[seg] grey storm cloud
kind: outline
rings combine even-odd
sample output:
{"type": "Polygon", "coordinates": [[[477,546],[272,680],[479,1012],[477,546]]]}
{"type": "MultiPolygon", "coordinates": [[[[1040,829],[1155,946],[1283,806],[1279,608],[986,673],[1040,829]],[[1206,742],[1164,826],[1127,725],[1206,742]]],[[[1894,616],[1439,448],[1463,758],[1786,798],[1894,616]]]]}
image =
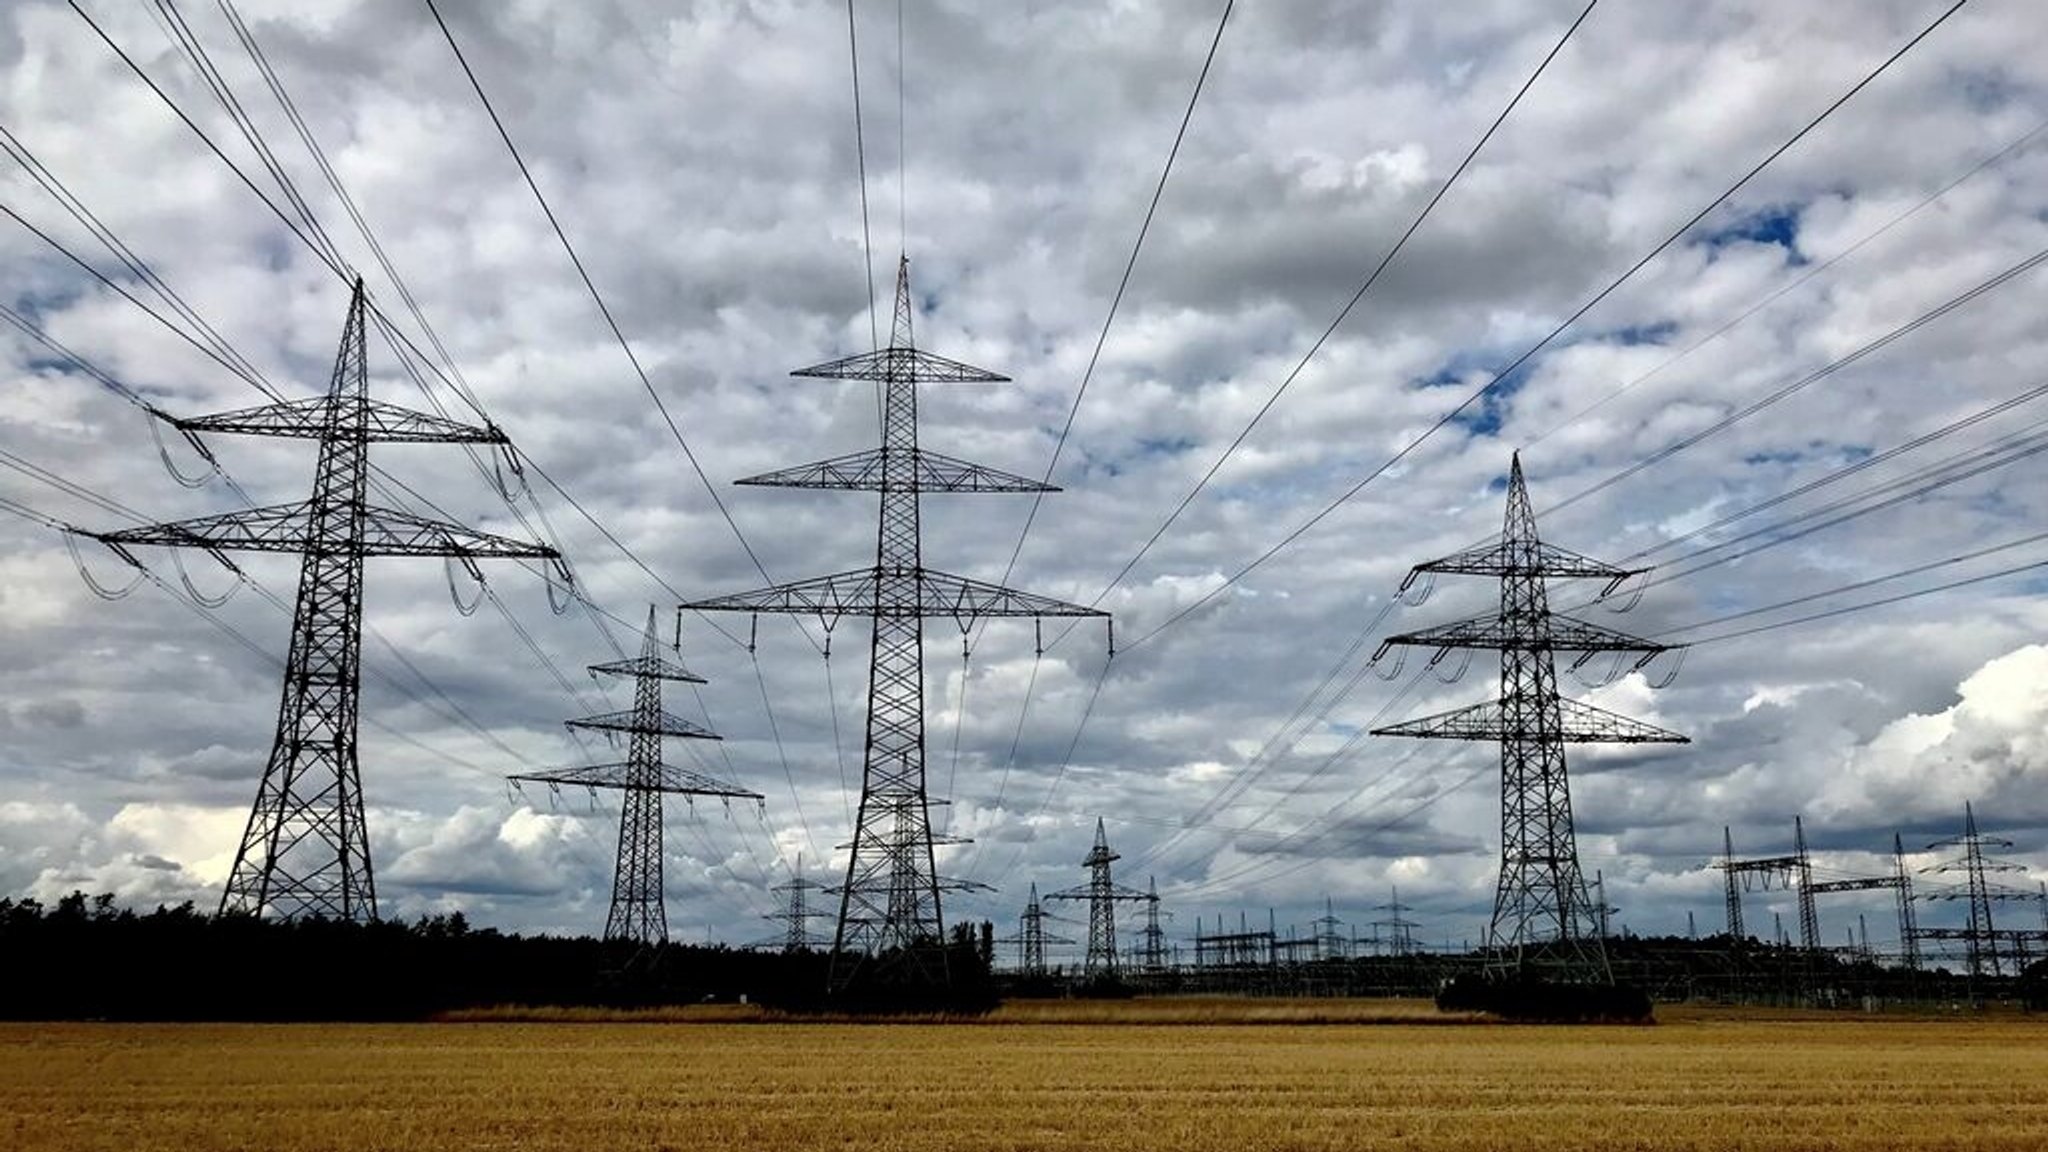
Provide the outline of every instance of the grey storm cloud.
{"type": "MultiPolygon", "coordinates": [[[[1109,580],[1255,414],[1580,9],[1578,4],[1240,6],[1227,30],[1135,271],[1010,582],[1114,610],[1123,651],[1106,666],[1101,628],[1081,627],[1038,659],[1029,625],[990,625],[964,662],[951,624],[929,631],[930,778],[952,802],[943,868],[999,887],[949,903],[951,916],[1010,920],[1027,886],[1070,886],[1101,815],[1131,877],[1153,876],[1180,919],[1266,909],[1303,924],[1330,898],[1362,924],[1397,884],[1425,940],[1475,936],[1487,916],[1499,827],[1492,750],[1353,737],[1375,723],[1472,702],[1491,689],[1483,660],[1454,683],[1356,674],[1383,635],[1483,609],[1493,590],[1449,581],[1340,660],[1414,564],[1495,531],[1509,450],[1521,447],[1548,538],[1617,561],[2026,391],[2048,363],[2036,271],[1649,469],[1564,503],[2048,245],[2048,73],[2039,5],[1981,0],[1959,13],[1488,399],[1219,597],[1157,632],[1411,441],[1909,38],[1934,14],[1919,3],[1599,7],[1380,281],[1173,527],[1113,589],[1109,580]],[[1285,723],[1335,667],[1302,726],[1285,723]]],[[[857,567],[875,546],[869,497],[730,487],[733,478],[866,447],[876,434],[872,391],[786,373],[867,346],[870,326],[844,9],[825,4],[730,3],[443,5],[486,89],[707,475],[774,580],[857,567]]],[[[858,4],[871,234],[883,308],[896,253],[911,256],[921,345],[1014,376],[1014,385],[928,390],[923,439],[937,450],[1035,476],[1051,457],[1214,29],[1214,12],[1183,5],[907,1],[900,61],[893,6],[858,4]]],[[[1881,868],[1895,828],[1916,846],[1954,830],[1966,799],[2048,877],[2039,572],[1697,649],[1667,689],[1637,677],[1573,692],[1693,735],[1676,750],[1573,750],[1583,851],[1635,931],[1674,930],[1716,908],[1721,825],[1759,849],[1783,843],[1798,812],[1830,869],[1881,868]]],[[[420,3],[340,0],[320,5],[241,4],[243,15],[472,392],[517,444],[657,575],[655,580],[535,476],[536,499],[622,645],[653,603],[668,639],[674,601],[765,584],[644,392],[420,3]]],[[[246,588],[219,613],[254,652],[150,585],[113,604],[89,595],[54,533],[7,515],[0,544],[0,889],[49,897],[78,886],[138,903],[216,899],[271,736],[286,615],[246,588]]],[[[605,757],[559,722],[625,702],[580,669],[614,654],[588,613],[550,614],[540,581],[512,567],[488,573],[499,604],[460,616],[438,563],[374,560],[368,575],[363,773],[388,912],[460,910],[509,929],[591,931],[602,919],[616,806],[607,796],[508,789],[503,775],[605,757]]],[[[36,0],[0,10],[0,121],[283,392],[325,385],[345,291],[63,4],[36,0]]],[[[683,618],[683,656],[712,682],[670,702],[727,738],[671,755],[764,792],[765,803],[670,808],[671,922],[736,943],[754,938],[789,867],[830,871],[859,769],[865,631],[838,627],[830,665],[788,622],[683,618]]],[[[1657,587],[1614,625],[1654,634],[2024,537],[2048,514],[2036,456],[1657,587]]],[[[227,510],[232,494],[166,478],[143,416],[11,328],[0,332],[0,448],[154,519],[227,510]]],[[[173,413],[246,407],[257,395],[8,220],[1,223],[0,300],[173,413]]],[[[386,302],[398,298],[213,5],[184,14],[339,248],[386,302]]],[[[98,3],[95,17],[237,162],[270,184],[190,63],[146,8],[98,3]]],[[[1025,523],[1023,501],[931,497],[925,555],[937,567],[997,580],[1025,523]]],[[[377,461],[457,516],[510,536],[528,533],[460,451],[393,445],[377,461]]],[[[1851,481],[1664,552],[1655,563],[2031,428],[2026,403],[1851,481]]],[[[216,437],[209,447],[258,501],[295,499],[314,467],[307,445],[216,437]]],[[[87,236],[10,163],[0,201],[113,272],[87,236]]],[[[7,470],[0,495],[81,526],[124,524],[122,514],[7,470]]],[[[372,389],[393,403],[424,404],[389,347],[371,346],[372,389]]],[[[1865,598],[2041,558],[2038,543],[1865,594],[1865,598]]],[[[290,559],[249,558],[245,570],[288,604],[290,559]]],[[[190,579],[209,595],[234,581],[197,555],[190,579]]]]}

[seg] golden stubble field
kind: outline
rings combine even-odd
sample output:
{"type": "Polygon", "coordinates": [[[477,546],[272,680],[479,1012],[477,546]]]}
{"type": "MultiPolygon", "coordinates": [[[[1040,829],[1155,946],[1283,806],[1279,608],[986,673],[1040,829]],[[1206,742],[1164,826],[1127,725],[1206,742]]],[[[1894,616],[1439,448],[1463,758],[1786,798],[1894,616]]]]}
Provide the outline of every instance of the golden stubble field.
{"type": "Polygon", "coordinates": [[[2048,1021],[1822,1017],[1665,1009],[1656,1027],[1552,1028],[1445,1022],[1417,1006],[1141,1003],[1133,1005],[1021,1006],[972,1025],[763,1023],[717,1016],[686,1022],[558,1022],[499,1019],[415,1025],[0,1025],[0,1148],[197,1152],[210,1149],[797,1149],[1172,1149],[1182,1152],[1263,1149],[2048,1149],[2048,1021]]]}

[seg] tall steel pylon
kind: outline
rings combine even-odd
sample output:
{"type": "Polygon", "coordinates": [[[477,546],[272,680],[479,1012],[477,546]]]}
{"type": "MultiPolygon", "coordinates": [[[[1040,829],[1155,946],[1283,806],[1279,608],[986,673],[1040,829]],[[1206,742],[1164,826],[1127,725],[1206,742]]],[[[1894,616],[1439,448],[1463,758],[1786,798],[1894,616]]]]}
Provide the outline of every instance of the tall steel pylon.
{"type": "Polygon", "coordinates": [[[1724,825],[1724,848],[1727,854],[1717,867],[1724,872],[1729,930],[1733,946],[1740,950],[1743,938],[1742,894],[1754,882],[1767,892],[1776,883],[1784,889],[1794,891],[1800,923],[1800,946],[1810,951],[1821,947],[1815,896],[1821,890],[1851,890],[1838,887],[1823,889],[1814,883],[1811,860],[1803,830],[1803,818],[1795,815],[1794,852],[1785,855],[1739,859],[1733,857],[1731,831],[1724,825]]]}
{"type": "Polygon", "coordinates": [[[509,780],[616,790],[622,793],[612,898],[604,938],[658,948],[668,941],[664,894],[663,794],[761,800],[761,795],[664,762],[662,738],[720,739],[715,733],[664,710],[661,689],[665,681],[700,684],[708,681],[662,655],[654,606],[650,606],[639,656],[588,666],[592,674],[632,679],[634,686],[633,708],[566,721],[567,727],[628,737],[628,759],[623,762],[509,775],[509,780]]]}
{"type": "Polygon", "coordinates": [[[1119,963],[1116,943],[1115,906],[1118,902],[1152,902],[1157,895],[1116,884],[1112,874],[1112,863],[1122,857],[1109,847],[1103,822],[1099,817],[1094,844],[1082,863],[1091,873],[1087,885],[1049,894],[1048,899],[1089,902],[1089,935],[1084,971],[1088,978],[1117,979],[1119,963]]]}
{"type": "Polygon", "coordinates": [[[825,891],[825,886],[811,880],[804,874],[801,856],[799,852],[791,881],[771,887],[771,892],[785,896],[784,906],[780,911],[764,914],[762,918],[781,924],[782,932],[754,946],[778,948],[785,953],[803,952],[826,942],[809,930],[809,921],[827,915],[823,910],[811,907],[810,893],[825,891]]]}
{"type": "Polygon", "coordinates": [[[927,791],[923,635],[926,618],[952,619],[965,635],[981,620],[992,617],[1107,617],[1104,612],[926,568],[922,556],[920,502],[922,493],[1028,493],[1057,491],[1050,485],[931,452],[918,444],[919,385],[1005,382],[1008,377],[916,349],[907,257],[900,260],[889,347],[797,370],[795,376],[881,383],[883,390],[882,442],[880,448],[743,479],[745,485],[877,492],[880,506],[873,566],[692,604],[696,610],[817,616],[829,626],[847,615],[873,619],[862,788],[841,899],[828,985],[842,991],[868,968],[877,982],[938,987],[948,985],[941,892],[966,887],[938,875],[930,813],[934,801],[927,791]]]}
{"type": "Polygon", "coordinates": [[[1917,928],[1915,935],[1918,940],[1964,941],[1969,975],[1973,983],[1978,980],[2005,976],[2008,958],[2015,974],[2025,968],[2029,942],[2048,945],[2048,904],[2044,904],[2044,929],[1997,929],[1993,919],[1993,903],[2048,900],[2048,890],[2038,894],[1991,878],[1994,874],[2025,872],[2025,866],[1987,854],[1986,849],[2012,849],[2012,840],[1979,832],[1972,803],[1966,803],[1965,831],[1960,835],[1933,842],[1928,849],[1961,848],[1963,854],[1922,869],[1923,873],[1964,875],[1960,888],[1922,893],[1920,899],[1942,901],[1966,900],[1969,908],[1967,928],[1917,928]]]}
{"type": "Polygon", "coordinates": [[[360,780],[358,740],[364,560],[371,556],[458,557],[479,580],[478,558],[524,558],[559,561],[556,550],[372,505],[367,500],[370,443],[503,444],[508,440],[496,426],[474,427],[368,398],[364,288],[357,279],[329,387],[321,396],[172,422],[180,430],[316,440],[320,447],[311,497],[305,501],[95,535],[115,550],[144,545],[301,554],[302,560],[275,741],[220,904],[220,911],[361,921],[377,918],[377,904],[360,780]]]}
{"type": "Polygon", "coordinates": [[[1554,653],[1636,653],[1639,667],[1668,647],[1549,610],[1546,584],[1551,579],[1588,578],[1607,580],[1610,591],[1635,573],[1540,541],[1518,454],[1512,460],[1502,535],[1496,542],[1417,566],[1413,574],[1495,575],[1500,581],[1499,614],[1391,637],[1385,644],[1438,648],[1438,658],[1451,649],[1500,651],[1500,681],[1498,700],[1373,730],[1375,735],[1499,741],[1502,773],[1502,866],[1487,940],[1496,968],[1572,981],[1608,982],[1612,979],[1577,854],[1564,748],[1567,743],[1684,743],[1687,737],[1557,695],[1554,653]]]}
{"type": "Polygon", "coordinates": [[[1146,893],[1145,921],[1139,935],[1138,960],[1141,972],[1150,976],[1160,976],[1169,969],[1166,933],[1161,921],[1163,915],[1154,877],[1148,877],[1148,887],[1146,893]]]}
{"type": "Polygon", "coordinates": [[[1049,971],[1046,959],[1047,944],[1072,944],[1071,939],[1047,932],[1044,921],[1055,918],[1043,909],[1036,883],[1030,885],[1028,900],[1020,918],[1018,934],[998,942],[1017,946],[1019,950],[1019,972],[1027,979],[1044,978],[1049,971]]]}

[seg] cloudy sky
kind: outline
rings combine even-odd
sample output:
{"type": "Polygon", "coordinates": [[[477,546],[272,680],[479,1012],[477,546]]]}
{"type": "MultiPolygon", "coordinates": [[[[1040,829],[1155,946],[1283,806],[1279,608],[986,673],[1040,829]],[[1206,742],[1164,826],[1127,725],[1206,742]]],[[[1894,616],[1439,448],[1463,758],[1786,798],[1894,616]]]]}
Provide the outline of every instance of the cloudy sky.
{"type": "MultiPolygon", "coordinates": [[[[989,626],[964,667],[951,621],[928,634],[932,790],[953,799],[944,870],[999,886],[948,907],[1010,928],[1027,889],[1073,886],[1099,816],[1137,886],[1155,876],[1178,933],[1239,910],[1303,925],[1329,900],[1363,934],[1395,884],[1427,941],[1482,931],[1499,853],[1494,747],[1360,737],[1363,728],[1484,698],[1492,668],[1364,666],[1382,636],[1483,610],[1492,588],[1448,577],[1425,604],[1398,607],[1353,651],[1410,566],[1496,532],[1509,453],[1521,447],[1547,539],[1680,574],[1601,624],[1695,640],[2045,560],[2048,496],[2037,451],[2048,397],[1991,409],[2048,381],[2041,271],[2028,270],[1695,445],[1687,439],[2048,248],[2048,11],[2022,0],[1974,0],[1489,396],[1241,581],[1179,615],[1401,450],[1941,14],[1944,3],[1599,5],[1362,302],[1209,484],[1120,583],[1109,582],[1265,403],[1579,12],[1578,3],[1303,3],[1241,4],[1229,22],[1134,274],[1011,582],[1114,610],[1122,650],[1105,672],[1101,629],[1080,628],[1037,661],[1029,625],[989,626]],[[1693,631],[1671,630],[1960,557],[1918,574],[1693,631]],[[1716,522],[1823,478],[1828,483],[1727,524],[1716,522]],[[1558,508],[1665,448],[1686,447],[1558,508]]],[[[451,3],[443,11],[639,359],[761,562],[778,581],[859,566],[873,549],[872,496],[730,487],[737,477],[868,447],[876,429],[866,386],[788,379],[789,369],[867,348],[870,333],[845,7],[832,4],[451,3]]],[[[1046,469],[1210,42],[1221,5],[905,2],[857,4],[875,277],[911,255],[922,346],[1012,375],[1014,385],[931,390],[922,408],[927,446],[1018,473],[1046,469]]],[[[1700,645],[1667,688],[1601,661],[1559,678],[1575,694],[1690,734],[1687,747],[1573,750],[1581,856],[1637,932],[1718,928],[1721,826],[1753,853],[1786,851],[1799,813],[1827,876],[1880,869],[1896,829],[1913,848],[1957,831],[1968,800],[2039,881],[2048,870],[2048,581],[2038,569],[1880,608],[1700,645]]],[[[463,380],[518,447],[665,582],[667,589],[544,483],[516,511],[556,533],[594,603],[618,619],[764,583],[637,380],[423,5],[413,0],[244,4],[239,13],[463,380]]],[[[57,532],[10,514],[0,529],[0,893],[114,892],[131,904],[216,900],[270,744],[287,616],[249,588],[218,613],[255,652],[182,603],[168,554],[146,556],[165,583],[107,603],[86,590],[57,532]]],[[[509,791],[502,774],[606,756],[560,723],[628,700],[581,673],[634,631],[580,609],[556,617],[538,576],[492,566],[493,605],[460,615],[438,561],[372,561],[362,772],[386,914],[455,909],[508,929],[596,930],[608,898],[615,797],[509,791]]],[[[264,377],[292,396],[325,386],[346,289],[65,3],[24,2],[0,10],[0,124],[264,377]]],[[[711,683],[670,703],[727,737],[672,756],[764,792],[765,806],[671,805],[667,883],[675,935],[741,942],[769,933],[770,885],[842,857],[864,696],[864,628],[847,623],[828,666],[787,618],[760,621],[757,653],[686,616],[682,653],[711,683]]],[[[0,346],[0,496],[70,524],[130,523],[22,471],[24,461],[154,519],[234,509],[234,491],[166,476],[144,414],[46,347],[7,327],[0,346]]],[[[431,346],[216,5],[85,2],[108,33],[275,200],[280,193],[173,34],[188,29],[339,250],[420,347],[431,346]]],[[[181,415],[251,405],[261,396],[8,218],[0,221],[0,302],[101,370],[181,415]]],[[[930,498],[925,557],[934,567],[997,580],[1025,524],[1025,497],[930,498]]],[[[453,514],[506,535],[528,530],[460,450],[389,446],[379,464],[453,514]]],[[[13,160],[0,160],[0,202],[160,309],[162,305],[13,160]]],[[[224,469],[260,503],[302,498],[313,460],[306,443],[214,437],[224,469]]],[[[371,345],[372,388],[387,401],[427,405],[390,345],[371,345]]],[[[1875,943],[1895,935],[1884,901],[1823,906],[1828,944],[1867,910],[1875,943]]],[[[274,556],[246,561],[253,581],[289,603],[296,565],[274,556]]],[[[233,582],[202,554],[187,566],[204,596],[233,582]]],[[[118,562],[88,547],[87,567],[115,582],[118,562]]],[[[1752,897],[1753,928],[1784,902],[1752,897]]]]}

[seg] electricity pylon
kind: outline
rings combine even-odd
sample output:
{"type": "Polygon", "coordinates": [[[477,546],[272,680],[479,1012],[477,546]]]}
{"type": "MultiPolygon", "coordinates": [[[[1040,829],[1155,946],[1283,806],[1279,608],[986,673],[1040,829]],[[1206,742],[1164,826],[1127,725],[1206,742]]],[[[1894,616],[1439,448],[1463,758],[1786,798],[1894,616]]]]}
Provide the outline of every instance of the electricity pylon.
{"type": "Polygon", "coordinates": [[[664,853],[663,794],[761,800],[762,796],[696,772],[663,763],[662,738],[719,739],[718,735],[663,709],[662,682],[705,683],[704,679],[662,656],[652,605],[638,657],[588,666],[591,673],[633,679],[634,708],[566,721],[567,727],[628,736],[628,759],[623,762],[509,775],[516,781],[620,790],[622,797],[612,899],[604,937],[654,948],[668,943],[663,884],[664,853]]]}
{"type": "Polygon", "coordinates": [[[1399,898],[1397,886],[1390,886],[1391,899],[1388,903],[1374,906],[1374,910],[1389,912],[1388,918],[1370,921],[1369,925],[1374,931],[1375,939],[1385,940],[1388,955],[1396,957],[1407,957],[1415,951],[1413,929],[1419,926],[1417,922],[1405,918],[1404,913],[1413,910],[1413,906],[1403,903],[1399,898]],[[1379,931],[1383,928],[1388,930],[1383,937],[1379,931]]]}
{"type": "Polygon", "coordinates": [[[508,439],[494,426],[474,427],[369,399],[367,392],[364,289],[357,279],[328,391],[321,396],[172,422],[179,430],[316,440],[320,448],[310,500],[95,535],[118,552],[137,544],[299,554],[302,558],[275,741],[219,907],[224,912],[372,921],[378,909],[360,782],[357,741],[364,562],[370,556],[447,557],[460,559],[479,580],[478,558],[523,558],[559,561],[556,550],[372,505],[366,500],[371,443],[504,444],[508,439]]]}
{"type": "Polygon", "coordinates": [[[1148,877],[1148,887],[1146,895],[1145,922],[1140,931],[1138,958],[1141,971],[1150,976],[1164,975],[1169,967],[1166,934],[1160,918],[1171,913],[1162,913],[1160,900],[1156,887],[1156,878],[1148,877]]]}
{"type": "Polygon", "coordinates": [[[1413,572],[1496,576],[1501,581],[1498,614],[1392,637],[1384,644],[1438,648],[1437,660],[1453,648],[1500,651],[1500,681],[1498,700],[1376,729],[1373,734],[1427,738],[1499,741],[1502,772],[1502,857],[1488,943],[1496,968],[1566,980],[1605,983],[1612,979],[1576,850],[1564,746],[1568,743],[1684,743],[1684,736],[1557,695],[1554,658],[1557,652],[1639,654],[1638,667],[1668,647],[1549,610],[1546,585],[1550,579],[1591,578],[1606,580],[1610,590],[1635,573],[1540,541],[1518,454],[1512,460],[1503,533],[1492,543],[1421,565],[1413,572]]]}
{"type": "Polygon", "coordinates": [[[811,907],[809,899],[811,893],[825,891],[825,886],[811,880],[803,873],[801,853],[797,857],[794,876],[789,882],[771,887],[771,892],[787,895],[782,911],[764,914],[762,918],[784,925],[782,932],[755,946],[777,948],[786,953],[807,951],[824,943],[824,939],[809,930],[809,921],[827,915],[823,910],[811,907]]]}
{"type": "Polygon", "coordinates": [[[2026,871],[2024,865],[1987,855],[1986,848],[2012,849],[2012,840],[1980,833],[1975,819],[1973,803],[1966,803],[1965,833],[1929,844],[1928,849],[1961,848],[1962,855],[1922,869],[1925,873],[1962,873],[1965,881],[1961,888],[1922,894],[1921,899],[1947,901],[1966,900],[1970,910],[1966,929],[1926,928],[1917,929],[1918,940],[1963,941],[1974,995],[1979,994],[1974,982],[1988,977],[1997,978],[2005,975],[2007,949],[2013,954],[2015,974],[2025,966],[2026,945],[2031,941],[2048,942],[2048,921],[2042,930],[1998,930],[1993,923],[1993,902],[2037,900],[2037,894],[1990,878],[1993,873],[2018,873],[2026,871]]]}
{"type": "Polygon", "coordinates": [[[1014,945],[1019,948],[1020,974],[1028,979],[1044,978],[1049,972],[1044,952],[1048,944],[1073,944],[1071,939],[1049,933],[1045,930],[1045,921],[1054,918],[1043,910],[1035,881],[1030,887],[1028,901],[1020,917],[1019,931],[1016,936],[1003,939],[999,943],[1014,945]]]}
{"type": "MultiPolygon", "coordinates": [[[[1803,891],[1814,895],[1890,889],[1895,892],[1902,965],[1910,971],[1919,968],[1918,937],[1911,872],[1907,866],[1901,837],[1895,832],[1894,841],[1893,868],[1889,875],[1856,877],[1801,885],[1803,891]]],[[[1730,897],[1739,913],[1739,899],[1731,889],[1730,897]]],[[[1867,931],[1864,942],[1867,950],[1867,931]]],[[[1803,848],[1803,834],[1799,840],[1803,848]]]]}
{"type": "Polygon", "coordinates": [[[935,988],[950,985],[940,892],[968,887],[937,874],[930,810],[926,779],[925,694],[922,643],[925,618],[950,618],[965,632],[988,617],[1107,617],[1104,612],[926,568],[922,558],[920,500],[923,493],[1032,493],[1058,490],[1041,482],[940,455],[918,445],[918,386],[1008,381],[1005,376],[919,350],[914,344],[908,260],[900,262],[890,346],[799,370],[794,376],[876,382],[883,386],[882,442],[880,448],[740,480],[746,485],[878,492],[880,508],[873,566],[693,603],[696,610],[817,616],[831,624],[848,615],[873,619],[862,790],[851,843],[829,976],[829,988],[842,991],[872,961],[876,981],[935,988]]]}
{"type": "Polygon", "coordinates": [[[1122,857],[1109,847],[1103,822],[1099,817],[1094,846],[1081,863],[1091,871],[1088,885],[1049,894],[1048,899],[1089,902],[1089,933],[1084,972],[1088,978],[1117,979],[1119,960],[1116,946],[1115,903],[1156,900],[1157,895],[1116,884],[1113,879],[1111,864],[1122,857]]]}

